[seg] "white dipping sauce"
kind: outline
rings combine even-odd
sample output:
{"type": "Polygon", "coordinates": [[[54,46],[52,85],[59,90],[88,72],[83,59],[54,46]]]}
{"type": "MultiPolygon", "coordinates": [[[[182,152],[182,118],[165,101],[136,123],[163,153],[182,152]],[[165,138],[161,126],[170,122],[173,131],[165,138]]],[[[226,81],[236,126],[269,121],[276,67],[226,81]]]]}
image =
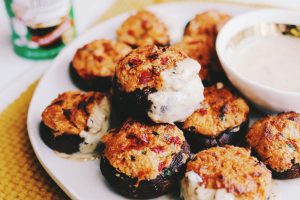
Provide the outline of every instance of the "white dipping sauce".
{"type": "Polygon", "coordinates": [[[232,64],[239,73],[252,80],[271,87],[287,91],[300,92],[300,38],[296,38],[291,36],[274,36],[254,37],[246,39],[239,44],[232,54],[231,57],[232,64]]]}
{"type": "Polygon", "coordinates": [[[154,122],[159,123],[173,123],[179,121],[183,121],[189,116],[196,110],[200,107],[200,103],[204,98],[204,93],[203,95],[204,88],[200,78],[198,74],[201,68],[200,64],[197,61],[190,58],[183,59],[185,60],[177,62],[175,67],[164,71],[161,74],[163,81],[163,86],[161,90],[153,93],[148,96],[148,100],[152,102],[148,115],[154,122]]]}

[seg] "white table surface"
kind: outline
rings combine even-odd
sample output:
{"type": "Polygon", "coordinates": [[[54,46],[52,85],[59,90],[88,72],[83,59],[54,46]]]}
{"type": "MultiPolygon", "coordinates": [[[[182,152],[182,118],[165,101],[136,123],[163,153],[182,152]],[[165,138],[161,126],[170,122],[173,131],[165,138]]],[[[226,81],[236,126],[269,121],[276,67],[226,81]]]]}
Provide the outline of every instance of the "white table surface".
{"type": "MultiPolygon", "coordinates": [[[[7,105],[19,96],[31,83],[39,78],[47,69],[51,65],[51,60],[45,61],[33,61],[18,57],[13,51],[10,39],[10,29],[8,17],[6,13],[3,1],[0,1],[0,77],[0,111],[4,109],[7,105]]],[[[76,26],[79,34],[81,34],[93,24],[101,15],[115,0],[73,0],[75,13],[76,26]]],[[[231,1],[250,3],[271,4],[279,6],[289,7],[293,9],[300,9],[300,0],[233,0],[231,1]]]]}

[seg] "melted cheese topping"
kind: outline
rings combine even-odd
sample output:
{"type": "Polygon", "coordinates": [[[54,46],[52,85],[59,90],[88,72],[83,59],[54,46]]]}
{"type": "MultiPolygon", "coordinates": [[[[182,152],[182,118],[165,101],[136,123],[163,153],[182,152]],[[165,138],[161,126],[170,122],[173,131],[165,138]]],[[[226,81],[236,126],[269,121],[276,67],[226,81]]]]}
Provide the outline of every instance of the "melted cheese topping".
{"type": "Polygon", "coordinates": [[[92,112],[90,116],[87,121],[87,129],[83,130],[79,133],[80,137],[84,138],[83,142],[79,144],[79,152],[77,152],[72,154],[68,154],[56,151],[55,152],[57,155],[65,159],[69,159],[81,161],[90,160],[94,160],[99,158],[99,153],[95,152],[96,149],[99,143],[101,138],[107,131],[109,127],[110,109],[110,104],[107,98],[108,97],[103,97],[103,98],[100,103],[101,104],[95,104],[92,110],[92,112]]]}
{"type": "Polygon", "coordinates": [[[198,62],[192,59],[188,58],[181,61],[177,62],[175,67],[164,71],[160,74],[163,80],[163,85],[162,89],[156,92],[149,95],[148,100],[152,102],[148,115],[152,120],[158,123],[172,123],[178,121],[183,121],[197,109],[199,108],[201,102],[204,98],[203,91],[204,89],[201,80],[198,75],[201,67],[198,62]]]}
{"type": "Polygon", "coordinates": [[[190,171],[185,174],[185,176],[181,182],[181,197],[185,200],[233,200],[235,199],[233,194],[232,193],[228,193],[225,189],[215,189],[203,188],[205,187],[199,185],[199,183],[203,181],[202,180],[200,176],[196,173],[194,171],[190,171]]]}
{"type": "Polygon", "coordinates": [[[80,137],[84,138],[84,140],[80,145],[80,152],[83,153],[93,153],[96,148],[99,142],[101,137],[106,133],[109,127],[110,106],[107,97],[104,97],[101,102],[100,104],[96,104],[93,109],[93,111],[90,117],[88,118],[87,123],[88,131],[84,130],[80,133],[80,137]]]}

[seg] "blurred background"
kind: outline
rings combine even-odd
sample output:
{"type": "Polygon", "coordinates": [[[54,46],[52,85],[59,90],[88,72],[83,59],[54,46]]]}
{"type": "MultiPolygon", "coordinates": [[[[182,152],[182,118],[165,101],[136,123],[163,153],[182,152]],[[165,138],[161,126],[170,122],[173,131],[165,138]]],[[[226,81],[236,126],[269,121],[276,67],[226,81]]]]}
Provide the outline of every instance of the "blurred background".
{"type": "MultiPolygon", "coordinates": [[[[0,48],[0,96],[1,102],[0,107],[0,111],[4,108],[22,92],[31,83],[40,77],[44,71],[48,68],[51,63],[51,59],[44,61],[35,61],[19,57],[14,53],[10,38],[11,34],[10,23],[7,13],[5,9],[4,1],[0,1],[0,44],[2,48],[0,48]]],[[[99,22],[110,17],[109,10],[116,9],[115,13],[120,13],[125,12],[133,7],[143,7],[155,3],[161,3],[168,2],[168,0],[132,0],[128,1],[116,0],[74,0],[72,1],[74,8],[75,22],[78,35],[80,35],[88,29],[99,22]],[[124,6],[120,6],[120,4],[124,4],[124,6]]],[[[293,9],[300,9],[300,0],[218,0],[208,0],[207,2],[238,3],[255,5],[278,6],[293,9]]],[[[176,0],[179,1],[186,1],[184,0],[176,0]]]]}

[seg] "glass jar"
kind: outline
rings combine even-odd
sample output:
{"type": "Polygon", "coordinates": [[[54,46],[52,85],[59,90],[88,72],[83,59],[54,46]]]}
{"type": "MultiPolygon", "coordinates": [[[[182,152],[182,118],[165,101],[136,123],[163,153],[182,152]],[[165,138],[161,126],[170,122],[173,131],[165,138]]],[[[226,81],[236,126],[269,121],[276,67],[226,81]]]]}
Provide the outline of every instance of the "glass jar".
{"type": "Polygon", "coordinates": [[[40,59],[47,59],[55,57],[64,46],[72,40],[73,40],[76,34],[74,23],[73,9],[71,0],[5,0],[6,9],[10,18],[12,33],[12,42],[15,52],[19,55],[23,57],[37,60],[40,59]]]}

